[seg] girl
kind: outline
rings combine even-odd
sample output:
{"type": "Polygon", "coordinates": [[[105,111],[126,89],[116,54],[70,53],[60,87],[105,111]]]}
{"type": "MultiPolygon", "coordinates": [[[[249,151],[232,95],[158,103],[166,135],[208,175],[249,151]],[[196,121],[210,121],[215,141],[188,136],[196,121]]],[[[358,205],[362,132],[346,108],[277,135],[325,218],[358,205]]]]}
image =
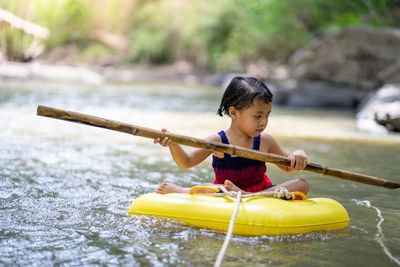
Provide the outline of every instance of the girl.
{"type": "MultiPolygon", "coordinates": [[[[304,169],[307,164],[307,157],[304,151],[298,150],[290,154],[283,150],[273,137],[263,132],[267,126],[272,106],[272,94],[267,86],[256,78],[239,76],[232,79],[225,91],[217,115],[227,114],[231,119],[231,125],[226,131],[222,131],[205,139],[209,141],[235,145],[284,156],[289,158],[291,163],[289,167],[276,165],[282,170],[291,173],[304,169]]],[[[156,138],[154,142],[168,147],[179,168],[186,169],[195,166],[204,160],[213,152],[213,158],[212,166],[215,172],[214,184],[223,184],[227,190],[249,192],[272,191],[274,186],[265,174],[266,166],[265,162],[233,156],[219,152],[214,152],[198,148],[186,153],[180,145],[172,143],[167,137],[162,140],[156,138]]],[[[308,195],[309,189],[307,182],[302,179],[296,179],[279,184],[291,192],[298,191],[308,195]]],[[[181,193],[187,193],[190,188],[181,187],[177,185],[163,182],[156,189],[157,193],[165,194],[174,192],[181,193]]]]}

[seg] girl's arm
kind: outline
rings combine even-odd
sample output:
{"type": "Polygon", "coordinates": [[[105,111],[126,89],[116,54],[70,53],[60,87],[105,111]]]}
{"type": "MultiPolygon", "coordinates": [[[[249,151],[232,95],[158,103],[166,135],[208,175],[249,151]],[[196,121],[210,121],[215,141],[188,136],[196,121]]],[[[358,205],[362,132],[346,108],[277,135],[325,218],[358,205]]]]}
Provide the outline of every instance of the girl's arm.
{"type": "Polygon", "coordinates": [[[296,172],[305,168],[307,164],[308,160],[306,153],[302,150],[297,150],[290,154],[283,150],[281,147],[273,137],[269,135],[264,133],[263,135],[262,133],[261,151],[265,151],[266,152],[284,156],[289,158],[289,159],[291,163],[289,167],[285,166],[277,165],[279,168],[287,172],[292,173],[296,172]]]}
{"type": "MultiPolygon", "coordinates": [[[[159,143],[160,145],[169,147],[172,156],[176,163],[179,168],[183,169],[187,169],[197,165],[206,159],[212,152],[208,150],[197,148],[187,152],[178,144],[172,143],[170,139],[166,137],[162,140],[159,138],[154,139],[154,143],[159,143]]],[[[220,142],[220,139],[218,135],[212,135],[214,136],[207,137],[206,140],[220,142]]],[[[162,129],[163,132],[166,132],[166,129],[162,129]]]]}

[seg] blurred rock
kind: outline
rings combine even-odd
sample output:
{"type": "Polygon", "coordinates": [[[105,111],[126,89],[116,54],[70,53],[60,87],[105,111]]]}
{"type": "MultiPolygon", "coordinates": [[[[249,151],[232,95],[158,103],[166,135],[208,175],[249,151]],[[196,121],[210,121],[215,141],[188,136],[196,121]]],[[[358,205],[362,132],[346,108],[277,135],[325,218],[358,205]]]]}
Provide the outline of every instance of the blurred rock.
{"type": "Polygon", "coordinates": [[[340,85],[318,81],[305,80],[299,81],[292,79],[286,81],[284,84],[285,90],[279,90],[277,97],[278,104],[285,104],[290,106],[307,107],[312,107],[316,108],[320,107],[329,108],[334,108],[338,107],[341,108],[356,107],[359,101],[363,96],[363,94],[358,92],[356,89],[348,86],[340,85]]]}
{"type": "Polygon", "coordinates": [[[382,83],[392,84],[399,83],[400,83],[400,58],[397,60],[392,64],[385,68],[377,74],[378,77],[382,83]]]}
{"type": "Polygon", "coordinates": [[[287,96],[281,98],[291,105],[322,107],[326,105],[344,107],[354,107],[371,91],[387,83],[400,82],[400,29],[390,28],[356,27],[358,28],[349,28],[339,32],[331,33],[318,40],[314,40],[307,49],[300,50],[291,57],[289,64],[289,78],[296,81],[295,87],[287,87],[283,82],[281,93],[287,96]]]}
{"type": "Polygon", "coordinates": [[[400,131],[400,84],[390,84],[382,87],[376,92],[372,92],[361,104],[358,112],[356,116],[357,122],[357,127],[359,130],[376,133],[388,133],[388,131],[400,131]]]}

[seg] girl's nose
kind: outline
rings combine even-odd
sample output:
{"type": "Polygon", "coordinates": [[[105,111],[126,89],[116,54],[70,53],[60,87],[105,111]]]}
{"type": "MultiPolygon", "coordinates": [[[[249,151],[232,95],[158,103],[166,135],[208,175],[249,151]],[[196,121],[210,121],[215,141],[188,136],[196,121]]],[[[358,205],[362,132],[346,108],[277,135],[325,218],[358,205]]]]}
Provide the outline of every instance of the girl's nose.
{"type": "Polygon", "coordinates": [[[268,122],[268,118],[265,118],[260,121],[260,125],[264,127],[266,126],[268,122]]]}

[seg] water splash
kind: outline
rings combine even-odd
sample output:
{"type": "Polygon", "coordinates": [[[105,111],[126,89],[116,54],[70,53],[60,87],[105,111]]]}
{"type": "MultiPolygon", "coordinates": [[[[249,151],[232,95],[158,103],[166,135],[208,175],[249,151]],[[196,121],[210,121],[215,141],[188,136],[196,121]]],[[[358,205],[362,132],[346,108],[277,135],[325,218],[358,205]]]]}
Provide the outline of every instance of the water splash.
{"type": "Polygon", "coordinates": [[[376,236],[376,240],[378,243],[382,248],[385,254],[393,261],[400,266],[400,262],[397,258],[392,255],[387,247],[384,243],[384,235],[381,226],[384,220],[384,219],[380,210],[380,209],[374,206],[367,200],[362,200],[352,199],[352,201],[361,206],[365,206],[368,208],[373,208],[375,209],[380,220],[377,225],[377,229],[378,229],[376,236]]]}

